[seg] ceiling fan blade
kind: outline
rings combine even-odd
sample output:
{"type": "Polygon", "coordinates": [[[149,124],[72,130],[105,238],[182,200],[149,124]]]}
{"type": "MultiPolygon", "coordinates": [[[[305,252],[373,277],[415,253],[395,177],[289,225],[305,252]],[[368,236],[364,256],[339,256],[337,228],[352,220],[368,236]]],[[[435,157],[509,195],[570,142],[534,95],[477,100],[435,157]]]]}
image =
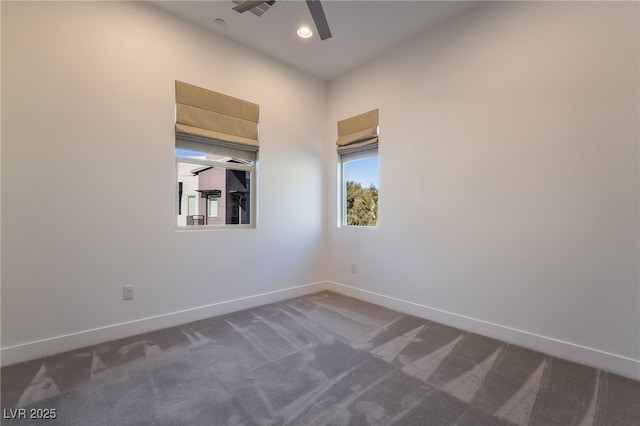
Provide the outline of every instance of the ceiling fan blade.
{"type": "Polygon", "coordinates": [[[324,40],[332,37],[324,11],[320,0],[307,0],[306,2],[308,6],[310,12],[321,40],[324,40]]]}
{"type": "Polygon", "coordinates": [[[255,7],[267,2],[267,0],[246,0],[233,7],[233,10],[238,11],[236,12],[242,13],[247,11],[255,7]]]}

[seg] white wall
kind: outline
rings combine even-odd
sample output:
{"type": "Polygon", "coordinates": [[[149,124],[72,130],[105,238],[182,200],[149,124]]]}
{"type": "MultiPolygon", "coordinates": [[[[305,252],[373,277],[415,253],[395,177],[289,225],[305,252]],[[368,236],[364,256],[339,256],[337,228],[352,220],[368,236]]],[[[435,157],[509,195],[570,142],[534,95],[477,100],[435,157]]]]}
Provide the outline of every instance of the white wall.
{"type": "MultiPolygon", "coordinates": [[[[142,3],[114,2],[2,2],[2,350],[3,364],[175,323],[221,311],[216,307],[135,323],[141,319],[319,282],[325,278],[323,220],[326,84],[142,3]],[[175,230],[174,83],[177,79],[260,104],[259,224],[256,230],[180,232],[175,230]],[[135,284],[136,300],[122,301],[122,285],[135,284]]],[[[312,286],[273,295],[279,298],[316,288],[312,286]]],[[[245,303],[264,303],[264,296],[245,303]]]]}
{"type": "Polygon", "coordinates": [[[336,228],[336,152],[327,152],[329,260],[329,276],[339,290],[565,357],[640,378],[639,193],[639,11],[637,3],[516,3],[483,4],[461,17],[330,83],[327,134],[336,137],[335,121],[375,108],[380,108],[380,226],[376,229],[336,228]],[[350,273],[350,263],[357,263],[357,274],[350,273]]]}

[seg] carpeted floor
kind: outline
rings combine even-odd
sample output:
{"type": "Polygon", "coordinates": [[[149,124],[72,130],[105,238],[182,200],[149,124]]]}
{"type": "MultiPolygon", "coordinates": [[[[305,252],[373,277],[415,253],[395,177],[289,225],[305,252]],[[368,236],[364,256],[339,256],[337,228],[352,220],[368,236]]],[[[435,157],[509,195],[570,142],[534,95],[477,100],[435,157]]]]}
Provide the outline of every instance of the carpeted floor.
{"type": "Polygon", "coordinates": [[[547,426],[640,425],[640,382],[632,380],[353,299],[330,292],[326,292],[277,303],[2,368],[2,424],[123,425],[456,425],[460,426],[541,425],[547,426]],[[56,419],[37,421],[10,417],[55,414],[56,419]]]}

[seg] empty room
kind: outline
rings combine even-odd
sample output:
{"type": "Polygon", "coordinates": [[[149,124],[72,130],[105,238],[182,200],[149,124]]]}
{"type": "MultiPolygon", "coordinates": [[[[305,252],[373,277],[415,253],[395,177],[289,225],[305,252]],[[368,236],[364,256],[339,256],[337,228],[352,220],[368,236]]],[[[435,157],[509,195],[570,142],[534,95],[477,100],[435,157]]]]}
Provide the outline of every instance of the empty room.
{"type": "Polygon", "coordinates": [[[1,37],[1,338],[0,343],[2,424],[119,425],[501,425],[581,426],[640,425],[640,2],[519,2],[277,0],[173,1],[1,1],[1,37]]]}

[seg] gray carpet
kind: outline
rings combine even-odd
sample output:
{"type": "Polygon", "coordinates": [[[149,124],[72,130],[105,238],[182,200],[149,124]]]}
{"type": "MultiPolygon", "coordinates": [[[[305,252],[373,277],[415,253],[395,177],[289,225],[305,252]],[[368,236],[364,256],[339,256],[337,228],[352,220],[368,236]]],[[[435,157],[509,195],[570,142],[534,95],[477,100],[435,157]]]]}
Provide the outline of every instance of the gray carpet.
{"type": "Polygon", "coordinates": [[[462,426],[539,425],[549,426],[640,425],[640,382],[608,373],[329,292],[281,302],[2,368],[2,424],[121,425],[452,425],[462,426]],[[51,413],[55,410],[54,420],[8,419],[13,416],[51,413]]]}

